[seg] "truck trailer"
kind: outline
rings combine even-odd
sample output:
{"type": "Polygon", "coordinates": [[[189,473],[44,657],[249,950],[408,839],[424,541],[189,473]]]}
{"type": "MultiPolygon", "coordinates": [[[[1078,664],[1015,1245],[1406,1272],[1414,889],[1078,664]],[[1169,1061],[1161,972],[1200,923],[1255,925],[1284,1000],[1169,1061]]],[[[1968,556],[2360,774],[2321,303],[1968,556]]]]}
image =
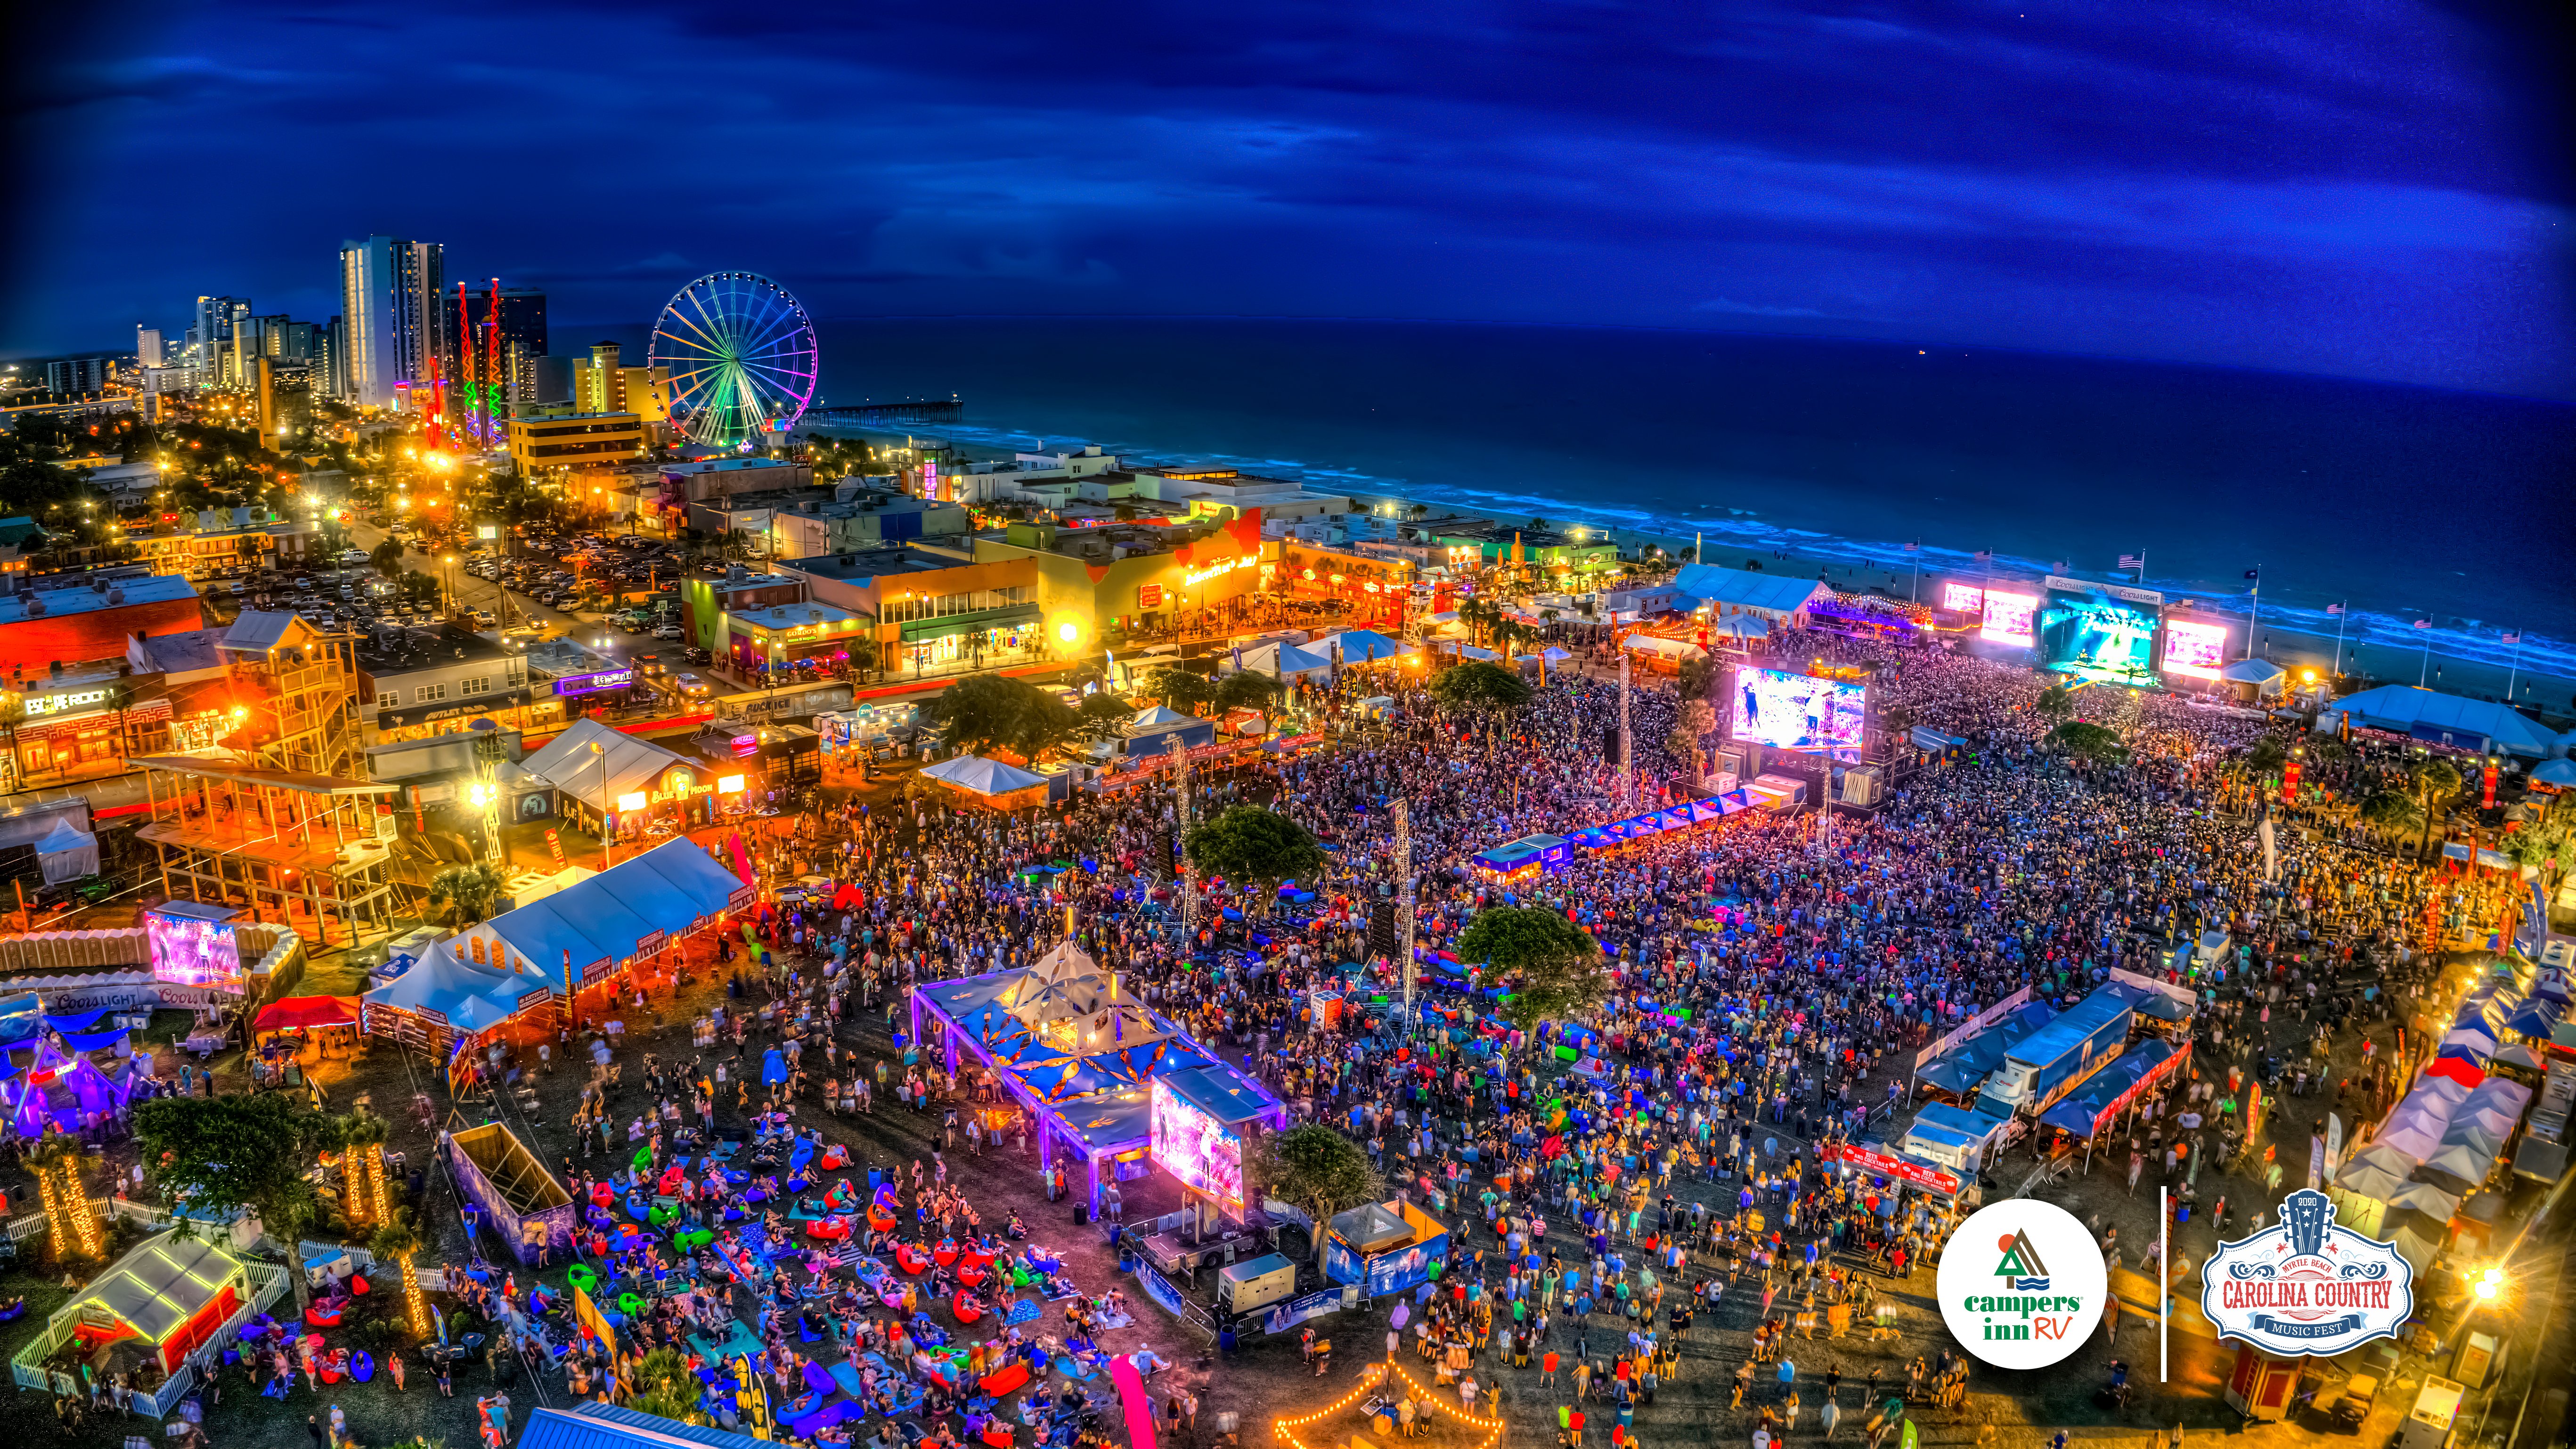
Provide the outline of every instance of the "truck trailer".
{"type": "Polygon", "coordinates": [[[1981,1088],[1977,1110],[1985,1115],[2004,1118],[2042,1113],[2119,1056],[2126,1044],[2136,1015],[2133,1007],[2121,994],[2101,989],[2012,1048],[1981,1088]]]}

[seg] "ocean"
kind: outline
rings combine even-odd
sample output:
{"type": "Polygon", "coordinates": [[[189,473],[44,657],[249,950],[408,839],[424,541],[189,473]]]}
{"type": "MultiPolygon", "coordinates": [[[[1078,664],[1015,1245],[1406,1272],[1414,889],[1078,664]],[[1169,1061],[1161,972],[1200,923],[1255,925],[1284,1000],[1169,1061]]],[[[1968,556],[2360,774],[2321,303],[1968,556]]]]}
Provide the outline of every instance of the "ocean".
{"type": "Polygon", "coordinates": [[[1201,462],[1297,479],[1316,486],[1684,541],[1704,534],[1710,562],[1821,565],[1838,586],[1911,587],[1914,574],[2035,580],[2050,571],[2125,583],[2120,554],[2144,554],[2147,586],[2242,623],[2259,568],[2259,649],[2323,660],[2342,618],[2344,659],[2381,677],[2499,696],[2513,667],[2516,701],[2567,714],[2576,684],[2575,405],[2256,371],[1978,349],[1637,329],[1235,319],[923,318],[820,322],[822,403],[960,395],[967,409],[919,429],[976,450],[1096,444],[1141,462],[1201,462]]]}

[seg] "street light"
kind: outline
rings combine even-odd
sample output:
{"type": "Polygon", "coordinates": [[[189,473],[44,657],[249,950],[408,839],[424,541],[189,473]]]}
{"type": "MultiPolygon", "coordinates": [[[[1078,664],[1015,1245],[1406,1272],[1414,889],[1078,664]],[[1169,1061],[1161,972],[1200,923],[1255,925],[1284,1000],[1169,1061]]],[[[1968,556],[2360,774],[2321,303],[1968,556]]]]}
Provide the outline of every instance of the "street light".
{"type": "Polygon", "coordinates": [[[598,741],[591,741],[588,746],[591,753],[599,762],[601,801],[599,809],[603,850],[603,871],[613,865],[613,833],[608,820],[609,801],[606,791],[605,753],[598,741]]]}

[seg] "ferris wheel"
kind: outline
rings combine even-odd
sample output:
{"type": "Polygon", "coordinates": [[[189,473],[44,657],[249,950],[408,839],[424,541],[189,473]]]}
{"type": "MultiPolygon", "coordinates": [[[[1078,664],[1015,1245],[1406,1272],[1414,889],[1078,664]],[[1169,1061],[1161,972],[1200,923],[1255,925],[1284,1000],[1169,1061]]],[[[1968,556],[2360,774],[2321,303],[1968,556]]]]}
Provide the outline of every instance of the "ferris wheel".
{"type": "Polygon", "coordinates": [[[671,419],[693,443],[738,447],[762,435],[786,433],[812,400],[819,357],[815,333],[803,306],[775,281],[751,272],[729,271],[708,274],[686,285],[671,300],[656,323],[649,350],[650,364],[669,370],[671,419]]]}

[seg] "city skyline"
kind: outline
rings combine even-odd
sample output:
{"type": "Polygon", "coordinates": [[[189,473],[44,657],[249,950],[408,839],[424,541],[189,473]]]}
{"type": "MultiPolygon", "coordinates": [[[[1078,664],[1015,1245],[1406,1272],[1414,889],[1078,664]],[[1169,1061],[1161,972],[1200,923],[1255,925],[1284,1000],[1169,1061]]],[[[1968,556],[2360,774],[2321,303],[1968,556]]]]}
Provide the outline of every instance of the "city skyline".
{"type": "Polygon", "coordinates": [[[333,253],[346,237],[434,239],[454,276],[545,290],[563,326],[640,321],[700,271],[743,267],[779,277],[819,315],[1273,315],[1615,325],[1905,339],[2303,372],[2565,399],[2576,396],[2565,234],[2569,179],[2551,73],[2567,37],[2509,12],[2398,7],[2326,21],[2069,16],[1939,4],[1850,16],[1775,5],[1689,23],[1622,11],[1494,10],[1448,21],[1271,10],[1123,26],[1017,7],[719,23],[686,6],[601,14],[549,6],[388,18],[305,6],[77,27],[18,59],[32,82],[16,131],[51,202],[22,210],[7,259],[13,300],[0,348],[15,357],[116,349],[137,323],[177,336],[197,295],[225,292],[316,322],[340,311],[333,253]],[[305,162],[332,178],[281,206],[268,186],[209,188],[175,229],[128,180],[135,165],[220,173],[250,158],[290,183],[305,162]],[[497,148],[487,185],[441,180],[435,154],[497,148]],[[593,47],[628,57],[615,84],[548,58],[593,47]],[[410,65],[443,83],[406,88],[400,117],[378,104],[386,79],[410,65]],[[551,156],[514,182],[511,155],[551,156]]]}

